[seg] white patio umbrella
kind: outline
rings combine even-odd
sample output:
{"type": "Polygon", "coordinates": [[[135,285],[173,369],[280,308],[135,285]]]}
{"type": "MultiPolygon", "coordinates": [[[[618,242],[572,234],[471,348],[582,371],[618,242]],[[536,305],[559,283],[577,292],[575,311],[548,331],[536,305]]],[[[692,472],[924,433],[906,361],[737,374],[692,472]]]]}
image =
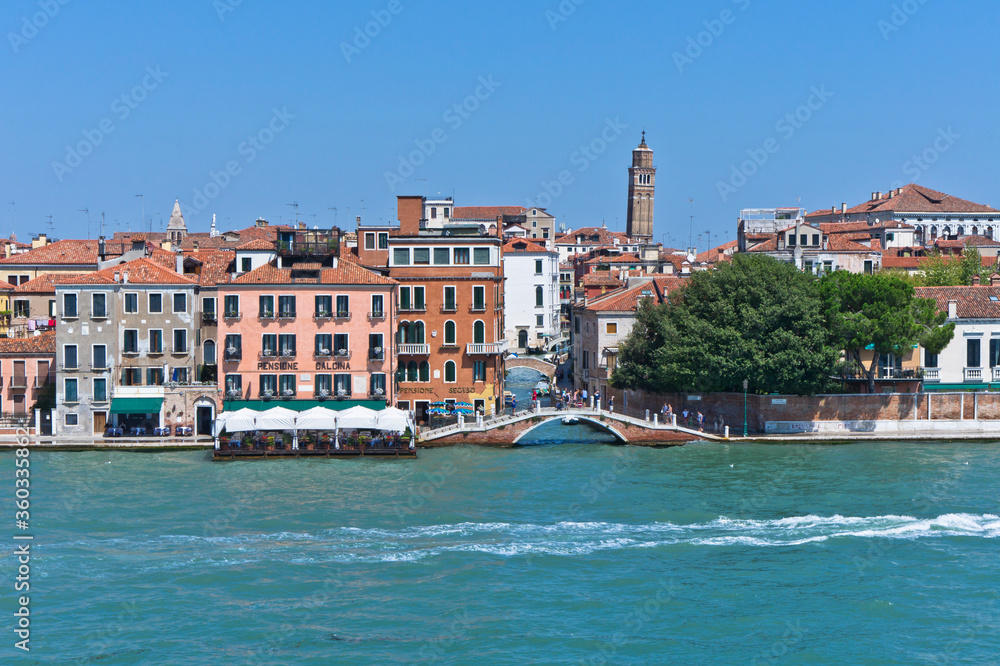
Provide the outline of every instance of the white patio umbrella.
{"type": "Polygon", "coordinates": [[[361,406],[356,406],[351,408],[338,412],[337,421],[337,425],[338,429],[373,429],[377,427],[377,417],[378,413],[374,410],[361,406]]]}
{"type": "Polygon", "coordinates": [[[294,430],[298,413],[292,410],[281,407],[275,407],[265,411],[257,413],[256,422],[256,430],[294,430]]]}
{"type": "Polygon", "coordinates": [[[318,406],[299,413],[295,423],[296,430],[336,430],[337,424],[338,412],[321,406],[318,406]]]}
{"type": "Polygon", "coordinates": [[[256,418],[260,413],[248,408],[244,408],[233,412],[224,412],[217,418],[216,422],[217,432],[220,432],[224,426],[229,433],[237,432],[241,432],[254,430],[256,418]]]}
{"type": "Polygon", "coordinates": [[[387,408],[377,412],[377,418],[376,426],[378,430],[402,433],[409,427],[413,430],[411,421],[409,416],[409,412],[395,408],[387,408]]]}

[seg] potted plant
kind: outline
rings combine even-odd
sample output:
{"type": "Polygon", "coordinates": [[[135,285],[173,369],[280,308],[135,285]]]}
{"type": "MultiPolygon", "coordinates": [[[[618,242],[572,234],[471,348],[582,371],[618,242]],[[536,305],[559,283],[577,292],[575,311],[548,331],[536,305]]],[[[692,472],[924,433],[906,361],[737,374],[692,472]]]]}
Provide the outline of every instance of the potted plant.
{"type": "Polygon", "coordinates": [[[288,433],[283,433],[282,440],[283,448],[288,449],[290,448],[293,440],[292,435],[288,433]]]}
{"type": "Polygon", "coordinates": [[[245,434],[242,441],[243,446],[249,449],[253,448],[254,440],[252,436],[248,434],[245,434]]]}

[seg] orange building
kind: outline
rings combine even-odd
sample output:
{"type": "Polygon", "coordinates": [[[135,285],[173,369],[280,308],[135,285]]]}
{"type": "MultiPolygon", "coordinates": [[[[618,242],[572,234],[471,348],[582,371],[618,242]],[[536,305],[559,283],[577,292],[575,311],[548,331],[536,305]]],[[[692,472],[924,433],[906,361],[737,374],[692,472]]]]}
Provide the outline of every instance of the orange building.
{"type": "Polygon", "coordinates": [[[399,227],[361,227],[358,231],[358,254],[362,264],[383,268],[399,285],[399,303],[396,321],[396,397],[399,408],[414,410],[418,421],[423,421],[432,402],[467,402],[487,415],[499,412],[503,408],[504,356],[508,345],[504,339],[502,240],[480,224],[452,224],[428,230],[423,215],[424,197],[398,197],[399,227]]]}

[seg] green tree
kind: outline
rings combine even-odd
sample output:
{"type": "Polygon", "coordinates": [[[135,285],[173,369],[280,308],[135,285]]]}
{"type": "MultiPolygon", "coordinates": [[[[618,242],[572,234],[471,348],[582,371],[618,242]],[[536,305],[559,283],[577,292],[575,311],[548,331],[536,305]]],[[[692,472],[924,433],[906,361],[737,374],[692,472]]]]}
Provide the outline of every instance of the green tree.
{"type": "Polygon", "coordinates": [[[635,328],[621,347],[618,366],[612,378],[613,386],[639,388],[655,392],[704,391],[741,391],[743,380],[748,378],[753,391],[810,394],[825,389],[840,352],[829,344],[821,298],[814,278],[797,270],[793,265],[759,254],[736,254],[730,262],[720,264],[716,270],[694,273],[685,287],[671,295],[667,303],[656,306],[644,302],[638,309],[635,328]]]}
{"type": "Polygon", "coordinates": [[[916,298],[913,286],[903,278],[887,274],[862,275],[838,271],[823,278],[820,283],[829,329],[837,342],[843,349],[849,363],[859,368],[865,375],[870,393],[875,393],[875,374],[881,357],[890,354],[901,356],[918,343],[931,353],[938,353],[949,343],[954,333],[954,324],[945,324],[947,313],[939,312],[934,300],[916,298]],[[865,351],[872,351],[872,358],[866,367],[861,356],[865,351]]]}

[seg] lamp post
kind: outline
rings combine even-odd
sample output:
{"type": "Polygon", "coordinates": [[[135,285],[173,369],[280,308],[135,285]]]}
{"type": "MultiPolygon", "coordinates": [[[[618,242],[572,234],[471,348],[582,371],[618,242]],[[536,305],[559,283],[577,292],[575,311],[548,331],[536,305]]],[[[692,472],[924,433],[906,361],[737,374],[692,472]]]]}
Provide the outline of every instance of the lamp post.
{"type": "Polygon", "coordinates": [[[748,436],[747,421],[747,401],[748,379],[744,379],[743,383],[744,397],[744,413],[743,436],[745,438],[748,436]]]}

